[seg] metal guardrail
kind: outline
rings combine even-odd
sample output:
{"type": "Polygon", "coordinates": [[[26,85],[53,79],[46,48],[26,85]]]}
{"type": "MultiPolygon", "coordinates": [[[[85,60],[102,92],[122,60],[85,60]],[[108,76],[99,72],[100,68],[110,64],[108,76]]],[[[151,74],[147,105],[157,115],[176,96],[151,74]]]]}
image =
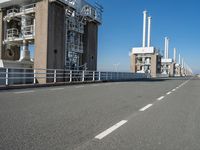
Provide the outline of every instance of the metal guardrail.
{"type": "Polygon", "coordinates": [[[53,69],[36,69],[8,68],[0,68],[0,85],[2,86],[6,86],[18,84],[18,85],[23,84],[40,84],[39,80],[43,79],[45,82],[50,83],[65,83],[86,82],[107,81],[116,81],[121,80],[119,81],[126,80],[131,80],[138,79],[147,78],[150,76],[147,74],[140,73],[120,72],[108,72],[88,71],[71,70],[53,69]]]}

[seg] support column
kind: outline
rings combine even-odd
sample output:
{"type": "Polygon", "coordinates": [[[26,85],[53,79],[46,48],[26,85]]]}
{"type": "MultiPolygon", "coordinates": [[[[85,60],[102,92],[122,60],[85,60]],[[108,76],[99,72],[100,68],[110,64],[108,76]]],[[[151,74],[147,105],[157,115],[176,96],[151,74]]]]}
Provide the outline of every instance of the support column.
{"type": "Polygon", "coordinates": [[[171,63],[170,66],[169,74],[171,78],[172,77],[175,75],[175,63],[171,63]]]}
{"type": "MultiPolygon", "coordinates": [[[[30,52],[28,48],[28,40],[27,42],[24,38],[23,43],[23,48],[22,48],[20,61],[30,61],[30,52]]],[[[21,21],[21,27],[22,37],[26,36],[25,35],[25,29],[27,25],[27,16],[26,15],[22,15],[21,18],[22,18],[21,21]]]]}
{"type": "Polygon", "coordinates": [[[84,43],[84,52],[83,54],[82,65],[86,63],[87,65],[87,69],[90,70],[94,71],[97,70],[97,50],[98,34],[98,24],[91,22],[87,24],[85,28],[84,43]]]}
{"type": "Polygon", "coordinates": [[[28,48],[28,42],[29,41],[23,40],[23,47],[22,48],[20,61],[30,61],[30,52],[28,48]]]}
{"type": "MultiPolygon", "coordinates": [[[[36,28],[35,35],[35,53],[34,66],[35,68],[50,69],[64,69],[65,64],[65,39],[66,35],[65,26],[65,10],[63,6],[55,2],[49,2],[49,0],[45,0],[37,2],[36,7],[36,25],[35,30],[36,28]]],[[[53,80],[52,79],[38,78],[38,82],[40,83],[53,82],[53,80]]],[[[42,71],[40,72],[46,73],[52,73],[49,71],[42,71]]],[[[51,74],[47,75],[45,74],[42,76],[51,77],[51,74]]],[[[62,79],[59,77],[60,80],[64,80],[64,78],[62,79]]]]}
{"type": "Polygon", "coordinates": [[[3,55],[3,41],[2,43],[3,39],[3,34],[4,36],[3,31],[4,33],[3,28],[3,22],[4,24],[3,17],[3,13],[0,9],[0,59],[2,59],[3,55]]]}
{"type": "Polygon", "coordinates": [[[157,75],[157,68],[158,62],[157,64],[158,59],[157,61],[157,55],[155,54],[151,56],[151,70],[150,68],[151,72],[151,76],[154,77],[158,76],[157,75]]]}
{"type": "Polygon", "coordinates": [[[135,54],[131,54],[130,59],[131,57],[131,70],[134,74],[135,72],[136,74],[137,70],[136,66],[137,68],[136,63],[136,55],[135,54]]]}

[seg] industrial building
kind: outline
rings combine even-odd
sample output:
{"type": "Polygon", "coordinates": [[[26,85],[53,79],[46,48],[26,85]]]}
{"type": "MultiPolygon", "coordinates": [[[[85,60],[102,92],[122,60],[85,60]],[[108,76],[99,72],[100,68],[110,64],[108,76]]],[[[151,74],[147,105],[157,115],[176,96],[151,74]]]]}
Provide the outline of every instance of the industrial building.
{"type": "MultiPolygon", "coordinates": [[[[174,56],[174,59],[170,58],[169,55],[169,38],[167,37],[165,37],[165,45],[164,54],[164,58],[161,59],[161,72],[162,74],[167,76],[171,76],[171,77],[175,75],[175,62],[176,56],[174,56]]],[[[173,53],[176,55],[176,52],[173,53]]]]}
{"type": "Polygon", "coordinates": [[[186,63],[185,64],[183,57],[182,59],[182,63],[181,60],[181,56],[179,53],[179,60],[177,63],[177,57],[176,59],[177,55],[176,57],[177,52],[176,48],[174,48],[173,53],[173,58],[170,58],[169,55],[169,38],[167,37],[165,37],[165,43],[164,56],[161,60],[161,74],[166,77],[174,77],[187,76],[192,74],[192,71],[186,63]]]}
{"type": "Polygon", "coordinates": [[[161,57],[162,57],[158,50],[155,47],[151,46],[151,22],[152,18],[150,17],[151,16],[147,17],[148,14],[147,11],[144,11],[143,14],[143,36],[142,47],[140,47],[132,48],[131,55],[130,53],[131,61],[131,68],[132,72],[137,73],[147,73],[151,74],[152,78],[158,76],[156,75],[161,73],[161,57]],[[147,19],[148,21],[148,37],[146,33],[147,31],[147,19]],[[147,44],[146,41],[146,37],[147,39],[147,44]]]}
{"type": "Polygon", "coordinates": [[[0,67],[15,67],[51,69],[89,70],[97,70],[97,58],[98,26],[101,25],[102,19],[102,13],[103,9],[102,6],[97,3],[93,5],[84,0],[1,0],[0,3],[0,67]],[[34,47],[34,58],[31,60],[30,51],[30,46],[34,47]]]}
{"type": "Polygon", "coordinates": [[[151,75],[153,77],[168,77],[181,76],[185,76],[192,75],[192,70],[184,61],[182,57],[182,64],[181,61],[181,57],[179,53],[179,62],[176,61],[176,54],[177,52],[175,47],[174,50],[174,54],[173,58],[169,58],[169,38],[165,36],[164,49],[164,55],[163,57],[159,50],[151,45],[151,23],[152,19],[150,15],[149,17],[147,10],[143,11],[143,32],[142,47],[138,47],[132,48],[130,55],[131,61],[131,68],[132,72],[137,73],[147,73],[151,75]]]}

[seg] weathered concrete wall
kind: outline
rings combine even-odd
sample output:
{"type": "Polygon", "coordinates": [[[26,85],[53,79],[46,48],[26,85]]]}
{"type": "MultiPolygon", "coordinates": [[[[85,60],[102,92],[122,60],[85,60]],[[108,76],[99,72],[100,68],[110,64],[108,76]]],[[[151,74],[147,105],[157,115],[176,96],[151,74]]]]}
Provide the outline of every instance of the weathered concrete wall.
{"type": "MultiPolygon", "coordinates": [[[[39,2],[38,2],[36,6],[36,26],[35,47],[35,55],[34,66],[35,68],[52,69],[64,69],[65,47],[65,12],[64,8],[60,5],[55,3],[49,3],[48,0],[44,0],[39,2]]],[[[54,80],[52,79],[48,79],[47,81],[44,79],[39,79],[37,80],[41,83],[50,82],[54,80]]]]}
{"type": "Polygon", "coordinates": [[[157,54],[155,54],[151,56],[151,75],[152,77],[156,77],[156,75],[161,73],[161,56],[157,54]]]}
{"type": "Polygon", "coordinates": [[[97,70],[97,50],[98,34],[98,24],[91,22],[87,24],[85,28],[84,45],[84,52],[82,60],[82,63],[81,64],[87,63],[87,69],[90,70],[97,70]]]}
{"type": "Polygon", "coordinates": [[[51,3],[49,6],[48,31],[48,52],[47,67],[51,69],[64,69],[65,61],[65,34],[66,30],[65,23],[65,10],[62,6],[55,3],[51,3]]]}
{"type": "Polygon", "coordinates": [[[3,13],[0,9],[0,59],[2,59],[3,47],[2,43],[3,39],[3,13]]]}
{"type": "Polygon", "coordinates": [[[151,69],[151,75],[152,77],[156,77],[157,73],[157,54],[156,56],[155,54],[151,56],[151,66],[150,71],[151,69]]]}
{"type": "Polygon", "coordinates": [[[169,73],[172,78],[175,74],[175,63],[171,63],[170,66],[170,72],[169,73]]]}
{"type": "Polygon", "coordinates": [[[137,69],[136,71],[136,55],[131,54],[133,55],[130,56],[131,66],[131,71],[134,73],[136,73],[137,69]]]}
{"type": "Polygon", "coordinates": [[[181,76],[181,67],[179,65],[176,69],[176,74],[177,76],[181,76]]]}
{"type": "MultiPolygon", "coordinates": [[[[34,64],[34,68],[42,68],[47,69],[47,60],[48,42],[48,13],[49,5],[48,0],[44,0],[39,2],[36,4],[36,12],[35,16],[36,22],[35,29],[35,49],[34,64]]],[[[41,83],[46,83],[46,79],[40,79],[39,77],[38,82],[41,83]]],[[[39,73],[44,72],[46,71],[37,71],[39,73]]],[[[37,76],[42,76],[40,75],[39,75],[37,76]]]]}

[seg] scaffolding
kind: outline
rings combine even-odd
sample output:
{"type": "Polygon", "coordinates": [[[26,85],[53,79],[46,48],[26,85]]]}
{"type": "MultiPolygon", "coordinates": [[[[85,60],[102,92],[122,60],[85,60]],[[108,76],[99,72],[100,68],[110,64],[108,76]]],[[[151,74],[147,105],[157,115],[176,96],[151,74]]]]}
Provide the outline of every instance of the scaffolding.
{"type": "Polygon", "coordinates": [[[31,4],[19,7],[16,6],[11,8],[7,10],[6,16],[4,16],[4,26],[6,33],[5,37],[4,38],[4,44],[12,45],[17,43],[19,45],[25,40],[33,40],[35,35],[35,10],[36,4],[34,3],[35,4],[31,4]],[[20,26],[16,27],[16,26],[20,24],[20,26]]]}
{"type": "MultiPolygon", "coordinates": [[[[85,32],[85,27],[88,22],[94,22],[100,25],[102,21],[102,17],[103,7],[97,3],[93,6],[84,0],[51,0],[48,2],[52,3],[54,2],[62,4],[65,8],[65,23],[66,29],[64,34],[66,39],[65,42],[65,68],[70,69],[79,70],[81,68],[87,69],[87,64],[82,64],[81,60],[81,56],[82,56],[84,52],[84,48],[83,39],[85,32]]],[[[27,44],[34,44],[35,34],[35,21],[36,3],[32,3],[27,5],[18,5],[12,6],[7,8],[6,14],[3,19],[4,21],[4,27],[5,35],[3,44],[7,45],[16,45],[25,49],[27,49],[27,44]]]]}
{"type": "Polygon", "coordinates": [[[88,22],[95,21],[101,24],[102,18],[103,7],[97,3],[96,2],[95,7],[94,7],[88,4],[81,6],[77,2],[76,0],[66,0],[67,3],[70,4],[66,9],[66,41],[65,60],[65,68],[67,69],[78,70],[83,69],[81,70],[86,70],[87,68],[87,64],[80,65],[81,57],[84,52],[83,42],[84,30],[85,26],[88,22]],[[73,5],[72,9],[70,6],[72,6],[73,5]]]}

